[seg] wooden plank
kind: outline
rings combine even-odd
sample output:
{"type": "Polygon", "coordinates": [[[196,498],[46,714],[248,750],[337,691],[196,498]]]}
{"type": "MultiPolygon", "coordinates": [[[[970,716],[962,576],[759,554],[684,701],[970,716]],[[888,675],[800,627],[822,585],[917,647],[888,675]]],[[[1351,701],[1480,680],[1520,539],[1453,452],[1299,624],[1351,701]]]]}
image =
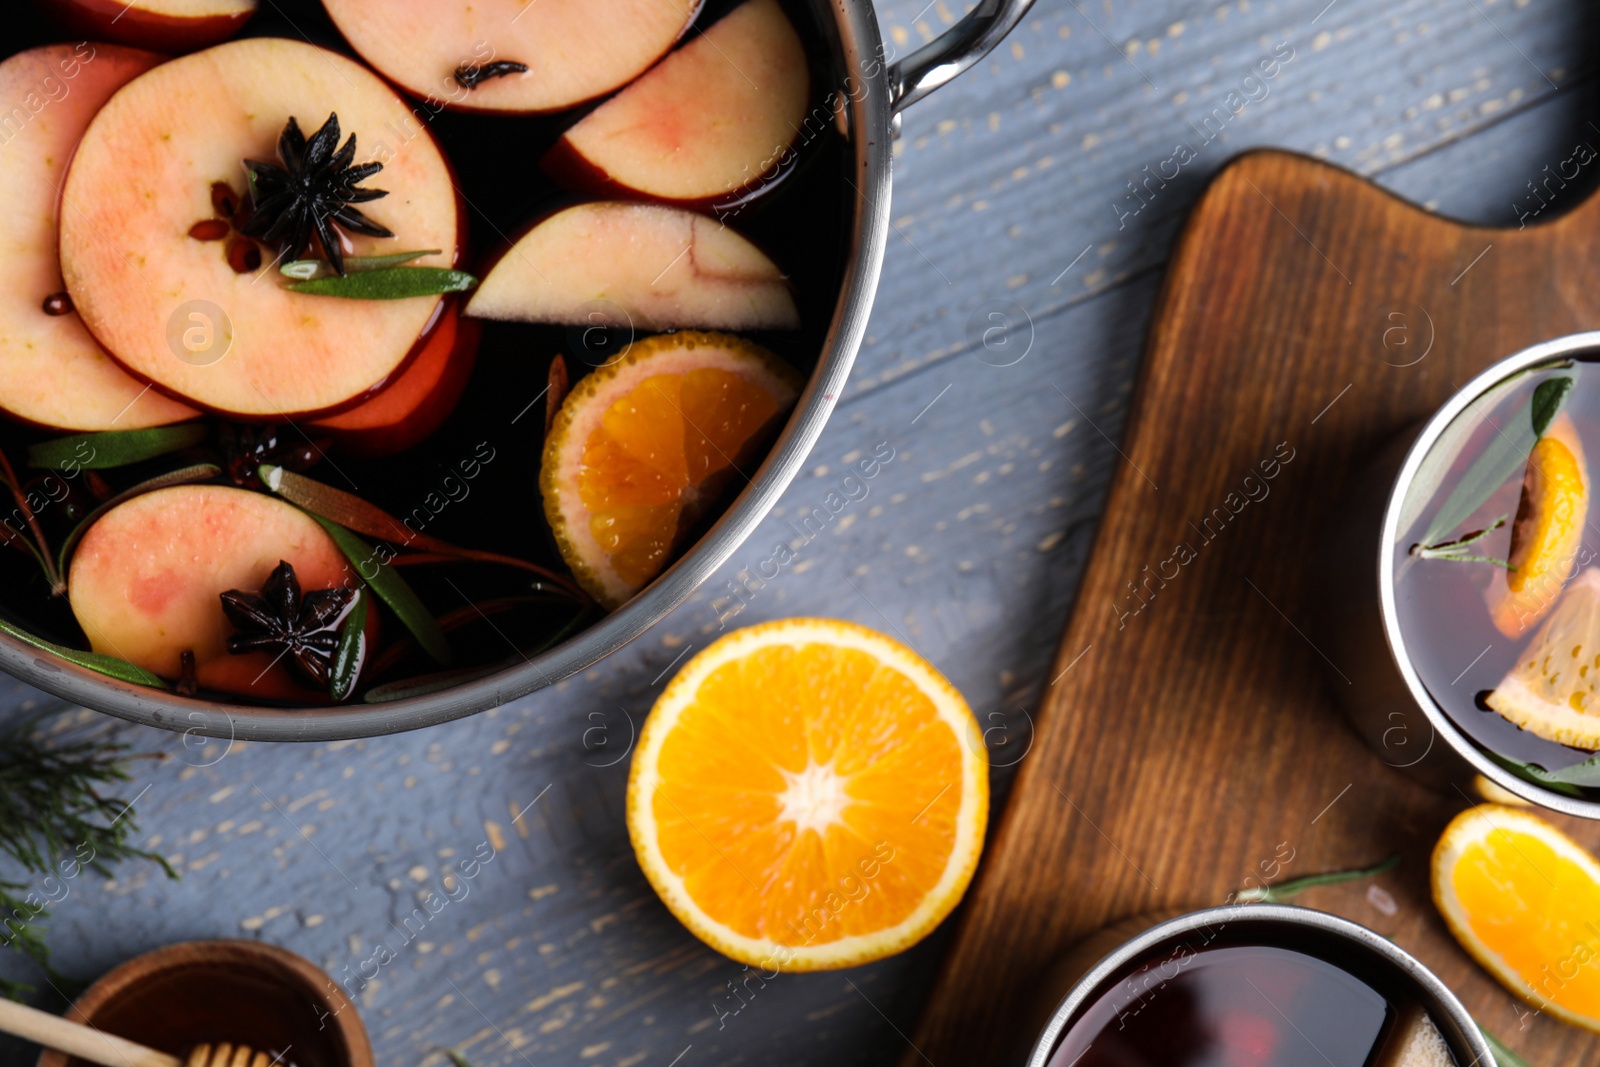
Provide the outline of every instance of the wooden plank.
{"type": "MultiPolygon", "coordinates": [[[[1220,175],[1192,216],[1171,266],[1152,331],[1138,398],[1099,537],[1040,717],[1038,739],[1019,779],[914,1044],[934,1062],[981,1062],[1055,958],[1092,931],[1135,914],[1216,903],[1286,842],[1304,872],[1363,866],[1394,851],[1407,857],[1404,869],[1382,883],[1399,905],[1391,916],[1350,887],[1305,899],[1372,925],[1429,963],[1488,1027],[1505,1033],[1535,1061],[1600,1065],[1600,1039],[1541,1017],[1517,1034],[1518,1004],[1456,948],[1427,899],[1427,851],[1463,797],[1426,792],[1369,753],[1337,713],[1316,639],[1317,536],[1335,518],[1341,492],[1367,456],[1439,404],[1459,382],[1498,358],[1537,340],[1600,325],[1600,198],[1552,225],[1523,231],[1470,229],[1423,213],[1346,172],[1280,152],[1245,155],[1220,175]],[[1401,369],[1383,359],[1382,324],[1393,308],[1428,308],[1439,334],[1427,360],[1401,369]],[[1284,463],[1269,495],[1213,536],[1190,529],[1264,460],[1284,463]],[[1198,555],[1145,602],[1129,590],[1182,543],[1198,545],[1198,555]]],[[[1591,847],[1600,842],[1600,824],[1554,819],[1591,847]]]]}

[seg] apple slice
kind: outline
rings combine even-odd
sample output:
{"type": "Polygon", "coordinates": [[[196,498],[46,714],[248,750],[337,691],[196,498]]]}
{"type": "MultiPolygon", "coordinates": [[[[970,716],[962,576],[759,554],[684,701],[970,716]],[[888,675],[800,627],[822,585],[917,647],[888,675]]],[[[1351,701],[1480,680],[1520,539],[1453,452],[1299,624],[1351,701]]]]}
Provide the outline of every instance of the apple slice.
{"type": "Polygon", "coordinates": [[[751,242],[715,221],[689,211],[650,204],[595,202],[565,209],[541,221],[502,255],[468,303],[467,315],[491,319],[590,326],[630,327],[651,331],[693,327],[730,330],[789,329],[799,326],[799,315],[787,281],[776,265],[751,242]]]}
{"type": "MultiPolygon", "coordinates": [[[[810,89],[806,55],[798,34],[776,0],[748,0],[573,126],[546,157],[543,168],[565,183],[605,193],[621,189],[668,201],[710,202],[746,188],[775,171],[782,156],[802,131],[810,89]]],[[[824,111],[815,128],[824,129],[832,116],[824,111]]]]}
{"type": "Polygon", "coordinates": [[[378,71],[418,97],[460,110],[535,113],[559,110],[608,93],[639,75],[670,49],[694,19],[700,0],[476,0],[472,3],[441,3],[436,0],[323,0],[326,10],[354,49],[378,71]]]}
{"type": "Polygon", "coordinates": [[[67,174],[60,230],[61,263],[67,287],[85,324],[111,355],[135,374],[198,406],[238,418],[277,421],[308,413],[331,413],[363,398],[400,368],[436,312],[440,297],[371,301],[296,294],[285,289],[267,248],[256,266],[230,259],[229,250],[247,239],[205,240],[190,235],[198,223],[214,218],[213,188],[222,182],[243,189],[243,160],[275,160],[277,140],[291,117],[310,135],[335,112],[345,135],[359,138],[355,162],[380,161],[384,168],[365,185],[391,194],[361,209],[398,236],[392,240],[355,236],[346,251],[357,255],[430,248],[449,250],[419,263],[451,266],[458,255],[458,199],[449,168],[430,135],[415,128],[409,107],[378,77],[347,57],[298,41],[262,37],[232,42],[166,63],[129,83],[109,101],[87,129],[67,174]]]}
{"type": "Polygon", "coordinates": [[[324,529],[300,509],[268,495],[231,487],[186,485],[146,493],[110,510],[87,531],[71,560],[68,594],[72,610],[95,651],[125,659],[166,678],[179,678],[183,651],[194,652],[197,680],[202,688],[271,700],[326,702],[328,697],[299,685],[284,665],[265,652],[231,655],[226,640],[235,630],[222,611],[219,595],[233,588],[255,593],[282,559],[294,567],[303,593],[357,581],[346,559],[324,529]]]}
{"type": "Polygon", "coordinates": [[[459,302],[447,302],[438,323],[427,333],[422,349],[394,381],[371,399],[346,412],[311,424],[314,429],[329,431],[344,450],[362,457],[379,458],[405,451],[434,433],[452,412],[465,390],[475,359],[482,326],[477,321],[461,319],[459,302]]]}
{"type": "Polygon", "coordinates": [[[197,412],[153,391],[127,374],[108,358],[64,299],[50,299],[63,291],[57,236],[59,190],[75,145],[102,105],[120,87],[162,61],[161,57],[113,45],[51,45],[19,53],[0,63],[0,99],[19,104],[0,127],[0,244],[0,379],[0,409],[39,426],[79,431],[144,428],[189,419],[197,412]]]}
{"type": "Polygon", "coordinates": [[[217,44],[237,34],[256,12],[259,0],[36,0],[61,25],[77,35],[170,53],[181,53],[217,44]]]}

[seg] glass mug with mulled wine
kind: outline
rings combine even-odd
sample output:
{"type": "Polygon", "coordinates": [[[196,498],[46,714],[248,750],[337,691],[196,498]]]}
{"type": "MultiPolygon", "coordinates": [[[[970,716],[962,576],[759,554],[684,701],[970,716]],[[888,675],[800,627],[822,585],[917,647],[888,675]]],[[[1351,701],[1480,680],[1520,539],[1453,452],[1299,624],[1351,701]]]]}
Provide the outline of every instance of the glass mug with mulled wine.
{"type": "Polygon", "coordinates": [[[1419,770],[1496,800],[1508,793],[1546,808],[1600,819],[1600,511],[1594,510],[1589,456],[1600,454],[1600,335],[1588,333],[1535,346],[1494,365],[1458,391],[1414,437],[1389,448],[1346,499],[1333,541],[1329,577],[1342,585],[1328,624],[1329,652],[1345,677],[1334,686],[1359,729],[1392,766],[1419,770]]]}
{"type": "Polygon", "coordinates": [[[1301,907],[1255,904],[1212,908],[1150,925],[1150,919],[1135,919],[1095,934],[1067,956],[1047,984],[1056,992],[1068,988],[1025,1060],[1028,1067],[1295,1067],[1311,1063],[1342,1067],[1441,1067],[1494,1062],[1483,1037],[1456,998],[1416,960],[1384,938],[1347,920],[1301,907]]]}

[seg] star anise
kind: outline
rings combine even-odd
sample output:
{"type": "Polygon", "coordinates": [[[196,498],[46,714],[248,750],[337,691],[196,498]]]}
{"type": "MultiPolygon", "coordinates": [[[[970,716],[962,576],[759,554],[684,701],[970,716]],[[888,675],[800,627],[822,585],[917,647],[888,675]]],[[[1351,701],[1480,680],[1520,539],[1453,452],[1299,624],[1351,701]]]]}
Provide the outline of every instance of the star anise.
{"type": "Polygon", "coordinates": [[[281,166],[247,159],[244,164],[251,177],[254,208],[241,231],[266,242],[280,242],[281,259],[298,259],[309,247],[315,234],[330,265],[341,276],[345,274],[340,237],[335,227],[375,237],[391,238],[396,235],[351,206],[388,196],[388,191],[356,187],[383,169],[383,164],[374,161],[352,166],[357,145],[354,134],[339,148],[340,127],[335,113],[308,141],[292,116],[277,142],[281,166]]]}
{"type": "Polygon", "coordinates": [[[355,590],[335,587],[303,594],[293,566],[281,560],[257,595],[234,589],[220,594],[223,611],[239,632],[228,639],[228,651],[236,656],[262,650],[287,661],[292,674],[303,683],[317,689],[328,689],[332,659],[339,642],[339,622],[355,590]]]}

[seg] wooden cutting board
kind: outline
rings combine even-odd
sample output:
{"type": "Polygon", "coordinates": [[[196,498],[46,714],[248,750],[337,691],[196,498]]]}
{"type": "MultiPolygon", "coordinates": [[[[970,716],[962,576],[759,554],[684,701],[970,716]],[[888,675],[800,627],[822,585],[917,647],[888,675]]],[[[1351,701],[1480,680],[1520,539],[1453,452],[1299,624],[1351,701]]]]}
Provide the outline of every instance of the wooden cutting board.
{"type": "MultiPolygon", "coordinates": [[[[1316,543],[1351,475],[1401,429],[1429,415],[1459,384],[1490,363],[1532,343],[1600,325],[1600,203],[1594,198],[1559,220],[1519,231],[1470,227],[1424,212],[1350,173],[1305,157],[1268,150],[1239,157],[1218,176],[1193,213],[1169,266],[1107,510],[1017,778],[904,1063],[949,1067],[1001,1063],[1050,963],[1095,929],[1142,912],[1212,906],[1278,861],[1280,878],[1369,865],[1400,851],[1402,866],[1374,882],[1311,890],[1295,902],[1335,912],[1387,934],[1437,972],[1481,1022],[1538,1067],[1600,1065],[1600,1037],[1533,1016],[1458,949],[1429,900],[1428,855],[1441,829],[1467,801],[1427,790],[1380,762],[1335,708],[1328,664],[1306,635],[1316,633],[1316,543]],[[1248,500],[1244,479],[1275,459],[1280,464],[1264,498],[1248,500]],[[1236,516],[1198,531],[1206,516],[1243,501],[1236,516]],[[1168,562],[1182,542],[1197,550],[1189,563],[1168,562]]],[[[1600,848],[1600,826],[1551,817],[1590,848],[1600,848]]]]}

